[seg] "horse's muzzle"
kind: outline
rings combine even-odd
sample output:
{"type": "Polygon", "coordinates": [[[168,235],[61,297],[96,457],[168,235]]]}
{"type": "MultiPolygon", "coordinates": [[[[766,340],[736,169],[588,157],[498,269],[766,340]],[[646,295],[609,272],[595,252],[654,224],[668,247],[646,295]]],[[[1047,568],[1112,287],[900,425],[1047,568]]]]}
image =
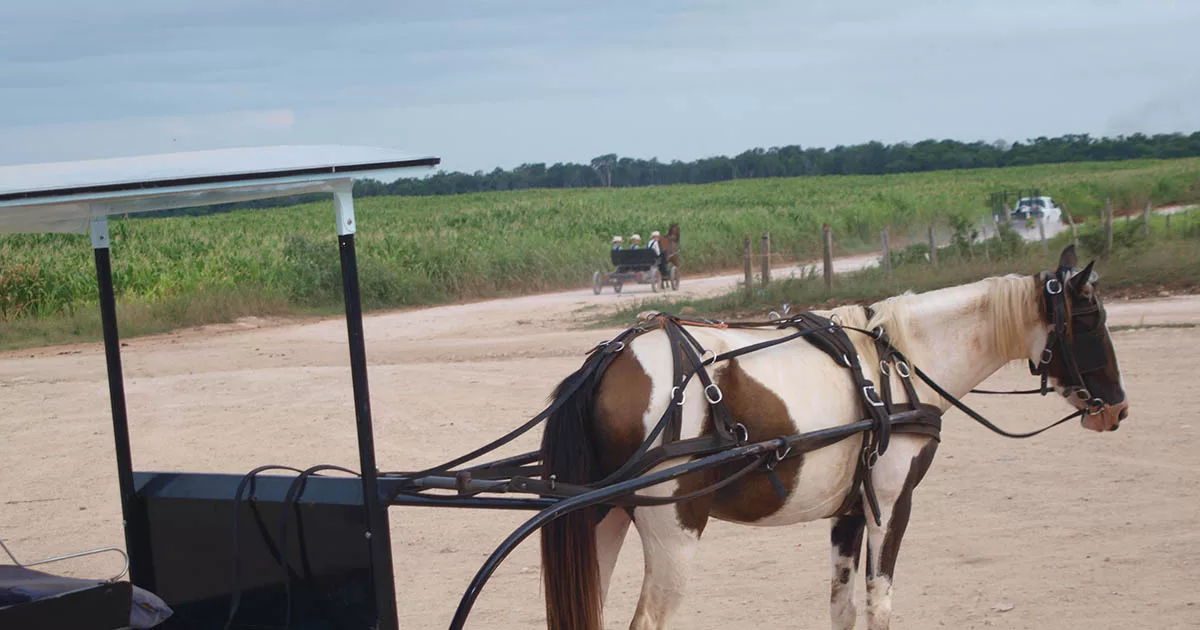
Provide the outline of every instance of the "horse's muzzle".
{"type": "Polygon", "coordinates": [[[1119,423],[1125,419],[1128,415],[1129,405],[1127,400],[1119,403],[1105,406],[1099,413],[1091,415],[1085,415],[1081,422],[1083,427],[1097,432],[1114,431],[1119,428],[1119,423]]]}

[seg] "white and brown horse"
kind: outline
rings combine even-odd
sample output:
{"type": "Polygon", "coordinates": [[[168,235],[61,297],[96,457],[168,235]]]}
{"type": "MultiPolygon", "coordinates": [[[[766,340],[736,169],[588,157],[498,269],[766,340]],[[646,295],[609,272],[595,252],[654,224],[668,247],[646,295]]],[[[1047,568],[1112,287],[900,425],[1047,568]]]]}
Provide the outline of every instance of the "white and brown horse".
{"type": "MultiPolygon", "coordinates": [[[[667,628],[684,595],[690,563],[709,517],[754,526],[779,526],[831,518],[831,627],[846,630],[855,626],[854,588],[866,530],[867,625],[872,630],[890,627],[892,578],[910,513],[912,495],[934,458],[937,442],[923,435],[893,434],[886,452],[869,472],[879,504],[880,525],[868,517],[860,497],[851,498],[849,510],[839,511],[852,491],[861,449],[859,440],[848,440],[781,461],[775,471],[786,492],[781,496],[765,473],[756,472],[714,493],[671,505],[574,512],[548,524],[542,533],[542,562],[549,626],[555,630],[598,630],[607,587],[628,526],[632,523],[643,541],[645,573],[631,629],[667,628]]],[[[1041,361],[1053,328],[1045,315],[1045,276],[1012,275],[917,295],[907,294],[873,305],[871,318],[861,306],[834,309],[844,326],[886,330],[895,347],[953,397],[962,397],[1004,365],[1017,360],[1041,361]]],[[[603,372],[592,374],[549,419],[541,452],[559,482],[590,483],[609,475],[631,457],[672,401],[674,366],[669,342],[661,329],[637,335],[603,372]]],[[[799,339],[715,364],[710,371],[734,420],[746,426],[751,442],[853,423],[862,419],[862,403],[847,370],[814,346],[799,339]]],[[[1050,382],[1079,409],[1088,404],[1072,395],[1085,390],[1095,407],[1082,426],[1097,431],[1116,430],[1128,407],[1090,266],[1078,273],[1073,247],[1066,249],[1059,262],[1070,278],[1063,287],[1068,312],[1074,309],[1062,348],[1077,348],[1087,338],[1100,362],[1074,380],[1060,361],[1048,362],[1050,382]]],[[[703,347],[719,353],[788,334],[788,330],[697,327],[688,329],[703,347]]],[[[691,438],[713,431],[713,421],[700,383],[691,379],[684,393],[681,438],[691,438]]],[[[642,495],[679,496],[713,484],[727,471],[714,468],[645,490],[642,495]]],[[[867,335],[848,331],[865,367],[878,365],[876,346],[867,335]]],[[[918,397],[945,410],[950,405],[922,383],[916,383],[918,397]]],[[[869,374],[870,379],[890,378],[899,403],[906,396],[894,369],[889,375],[869,374]]]]}

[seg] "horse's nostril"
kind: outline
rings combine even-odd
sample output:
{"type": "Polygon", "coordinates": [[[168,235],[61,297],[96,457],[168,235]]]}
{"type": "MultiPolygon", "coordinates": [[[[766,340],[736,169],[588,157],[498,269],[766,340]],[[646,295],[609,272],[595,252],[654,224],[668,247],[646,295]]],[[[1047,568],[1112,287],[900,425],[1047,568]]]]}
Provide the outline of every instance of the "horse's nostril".
{"type": "Polygon", "coordinates": [[[1128,414],[1128,409],[1126,408],[1120,411],[1118,416],[1119,420],[1120,421],[1121,421],[1125,420],[1128,414]]]}

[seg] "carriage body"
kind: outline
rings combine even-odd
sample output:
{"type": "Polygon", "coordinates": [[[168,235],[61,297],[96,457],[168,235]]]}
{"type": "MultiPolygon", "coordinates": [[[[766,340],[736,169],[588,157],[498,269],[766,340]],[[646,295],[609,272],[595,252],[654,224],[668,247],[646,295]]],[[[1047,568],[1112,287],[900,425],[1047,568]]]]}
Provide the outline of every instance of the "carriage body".
{"type": "Polygon", "coordinates": [[[606,275],[598,270],[594,272],[592,281],[593,293],[600,294],[604,286],[611,286],[616,293],[620,293],[625,283],[649,284],[654,292],[667,288],[678,289],[679,282],[677,269],[673,264],[668,267],[668,274],[665,279],[660,267],[661,256],[649,248],[624,250],[616,249],[610,251],[610,260],[614,269],[606,275]]]}

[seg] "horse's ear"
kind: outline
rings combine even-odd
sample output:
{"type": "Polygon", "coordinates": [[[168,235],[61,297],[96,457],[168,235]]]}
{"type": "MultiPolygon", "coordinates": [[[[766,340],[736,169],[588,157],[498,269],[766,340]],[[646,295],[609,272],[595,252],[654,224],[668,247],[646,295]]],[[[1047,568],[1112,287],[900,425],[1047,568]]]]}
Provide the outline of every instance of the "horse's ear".
{"type": "Polygon", "coordinates": [[[1092,279],[1095,260],[1088,263],[1084,269],[1070,279],[1068,283],[1070,287],[1077,295],[1081,294],[1082,290],[1092,279]]]}
{"type": "Polygon", "coordinates": [[[1068,268],[1074,268],[1078,265],[1078,260],[1074,244],[1066,246],[1060,255],[1058,266],[1068,268]]]}

